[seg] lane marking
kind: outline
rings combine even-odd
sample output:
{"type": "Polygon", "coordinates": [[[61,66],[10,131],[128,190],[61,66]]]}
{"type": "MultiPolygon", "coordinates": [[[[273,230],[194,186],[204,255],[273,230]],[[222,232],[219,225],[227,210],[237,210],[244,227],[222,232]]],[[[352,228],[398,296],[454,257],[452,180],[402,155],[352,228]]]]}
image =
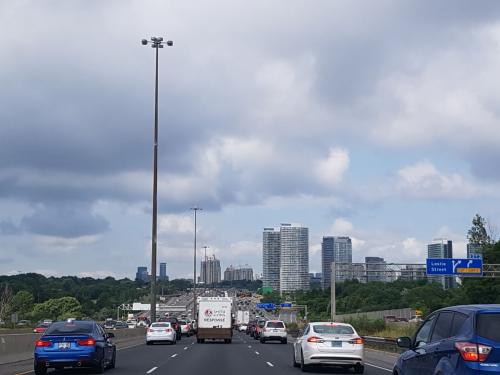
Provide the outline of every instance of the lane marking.
{"type": "Polygon", "coordinates": [[[274,367],[274,365],[272,363],[268,362],[266,362],[270,367],[274,367]]]}
{"type": "Polygon", "coordinates": [[[252,346],[250,345],[248,345],[248,348],[252,348],[252,346]]]}
{"type": "Polygon", "coordinates": [[[255,351],[256,356],[257,355],[259,355],[261,354],[257,351],[255,351]]]}
{"type": "Polygon", "coordinates": [[[35,371],[33,370],[24,372],[18,373],[15,374],[17,375],[23,375],[27,374],[32,373],[35,371]]]}
{"type": "Polygon", "coordinates": [[[174,354],[170,357],[174,358],[179,354],[174,354]]]}
{"type": "Polygon", "coordinates": [[[155,371],[158,367],[154,367],[152,368],[145,373],[149,374],[155,371]]]}
{"type": "Polygon", "coordinates": [[[118,351],[127,349],[132,348],[143,345],[145,344],[143,343],[139,344],[138,344],[124,347],[120,348],[115,349],[118,351]]]}
{"type": "Polygon", "coordinates": [[[372,364],[365,362],[364,364],[368,366],[369,366],[382,370],[390,372],[392,372],[392,370],[382,367],[372,364]]]}
{"type": "Polygon", "coordinates": [[[189,347],[184,347],[184,350],[187,350],[188,348],[189,347]]]}

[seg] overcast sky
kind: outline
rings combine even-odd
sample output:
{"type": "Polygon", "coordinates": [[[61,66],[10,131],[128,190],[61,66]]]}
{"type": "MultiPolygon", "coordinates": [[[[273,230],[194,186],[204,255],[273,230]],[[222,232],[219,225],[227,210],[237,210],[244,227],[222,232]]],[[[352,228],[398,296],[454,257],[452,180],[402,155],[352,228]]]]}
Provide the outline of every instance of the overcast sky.
{"type": "Polygon", "coordinates": [[[455,256],[465,256],[466,233],[474,213],[480,213],[496,226],[500,225],[500,3],[496,1],[268,1],[48,1],[0,0],[0,261],[0,274],[39,272],[48,275],[64,275],[134,277],[137,265],[150,265],[154,83],[154,49],[139,44],[143,37],[160,36],[174,41],[174,46],[160,50],[159,230],[158,261],[166,261],[170,277],[192,277],[193,237],[193,204],[203,208],[198,221],[199,243],[221,259],[222,266],[248,264],[262,272],[262,228],[292,221],[310,227],[310,271],[320,272],[321,237],[325,235],[350,235],[353,239],[353,260],[360,261],[366,256],[381,256],[390,262],[424,262],[427,244],[440,237],[455,241],[455,256]]]}

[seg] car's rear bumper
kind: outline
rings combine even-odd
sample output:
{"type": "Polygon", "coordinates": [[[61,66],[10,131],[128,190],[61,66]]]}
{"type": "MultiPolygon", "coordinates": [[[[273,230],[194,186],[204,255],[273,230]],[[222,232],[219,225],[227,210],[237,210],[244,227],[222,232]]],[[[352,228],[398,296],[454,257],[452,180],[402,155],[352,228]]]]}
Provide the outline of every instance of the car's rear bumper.
{"type": "Polygon", "coordinates": [[[147,342],[160,341],[175,341],[176,339],[176,335],[174,334],[170,334],[172,335],[153,336],[146,336],[146,340],[147,342]]]}
{"type": "Polygon", "coordinates": [[[95,366],[99,364],[100,360],[98,353],[94,352],[90,353],[89,352],[85,353],[61,353],[39,354],[35,353],[34,361],[36,366],[40,366],[53,368],[70,367],[91,367],[95,366]]]}

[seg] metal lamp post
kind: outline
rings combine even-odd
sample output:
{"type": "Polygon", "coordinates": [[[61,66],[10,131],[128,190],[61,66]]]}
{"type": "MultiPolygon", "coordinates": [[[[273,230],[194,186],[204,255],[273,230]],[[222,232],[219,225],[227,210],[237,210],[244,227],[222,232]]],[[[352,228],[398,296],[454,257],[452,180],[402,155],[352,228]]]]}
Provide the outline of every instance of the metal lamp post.
{"type": "Polygon", "coordinates": [[[155,69],[155,106],[154,129],[154,151],[153,174],[153,201],[152,224],[152,245],[151,268],[151,300],[150,315],[151,322],[156,322],[156,269],[157,247],[157,180],[158,158],[158,49],[164,47],[164,45],[173,46],[173,41],[166,41],[164,42],[162,37],[151,37],[150,40],[144,39],[141,40],[142,45],[149,45],[156,50],[155,69]]]}
{"type": "Polygon", "coordinates": [[[195,319],[196,311],[196,263],[197,241],[197,211],[199,211],[203,209],[196,206],[190,209],[194,211],[194,261],[193,266],[194,264],[193,279],[193,302],[192,319],[195,319]]]}

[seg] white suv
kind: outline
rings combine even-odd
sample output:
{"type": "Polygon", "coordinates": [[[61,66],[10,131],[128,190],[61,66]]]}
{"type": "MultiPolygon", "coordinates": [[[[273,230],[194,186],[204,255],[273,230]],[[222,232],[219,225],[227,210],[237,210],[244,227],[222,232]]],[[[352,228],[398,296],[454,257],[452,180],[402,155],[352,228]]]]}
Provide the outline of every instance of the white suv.
{"type": "Polygon", "coordinates": [[[260,334],[260,342],[263,343],[270,340],[279,340],[283,344],[287,344],[287,332],[286,327],[283,321],[277,320],[268,320],[265,324],[260,334]]]}

